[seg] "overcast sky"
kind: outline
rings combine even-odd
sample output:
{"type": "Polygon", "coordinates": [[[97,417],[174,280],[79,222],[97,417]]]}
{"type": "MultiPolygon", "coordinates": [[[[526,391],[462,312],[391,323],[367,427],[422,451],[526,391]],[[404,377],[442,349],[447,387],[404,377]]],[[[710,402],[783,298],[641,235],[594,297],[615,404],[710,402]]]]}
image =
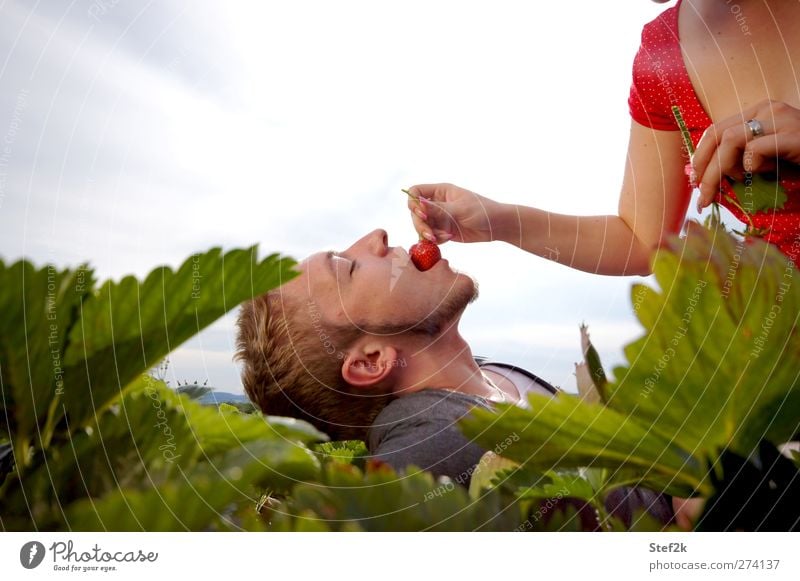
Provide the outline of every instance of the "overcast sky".
{"type": "MultiPolygon", "coordinates": [[[[450,181],[497,199],[576,214],[615,214],[630,124],[627,107],[631,65],[643,25],[666,7],[645,0],[611,3],[586,0],[563,2],[376,1],[142,2],[127,0],[5,1],[0,6],[0,256],[8,262],[23,257],[65,266],[88,260],[103,278],[146,273],[159,264],[177,265],[192,253],[218,245],[230,248],[259,243],[263,255],[278,251],[299,259],[319,249],[342,249],[376,226],[388,230],[391,244],[411,245],[416,239],[400,188],[423,182],[450,181]]],[[[450,243],[442,248],[452,265],[478,278],[482,297],[466,312],[461,329],[476,353],[516,363],[565,388],[574,387],[573,365],[580,357],[578,325],[585,320],[608,369],[622,361],[621,347],[641,333],[629,303],[631,283],[643,279],[602,277],[576,272],[498,243],[460,246],[450,243]]],[[[230,315],[179,349],[172,357],[171,380],[206,381],[224,390],[241,392],[238,372],[231,360],[234,330],[230,315]]]]}

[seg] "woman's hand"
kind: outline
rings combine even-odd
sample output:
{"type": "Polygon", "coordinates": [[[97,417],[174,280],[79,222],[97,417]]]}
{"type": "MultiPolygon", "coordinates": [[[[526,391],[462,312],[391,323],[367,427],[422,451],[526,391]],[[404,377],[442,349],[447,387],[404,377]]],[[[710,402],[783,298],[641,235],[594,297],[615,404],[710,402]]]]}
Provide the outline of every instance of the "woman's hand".
{"type": "Polygon", "coordinates": [[[725,175],[743,182],[746,173],[759,173],[774,170],[779,159],[800,164],[800,111],[782,102],[767,100],[709,127],[702,137],[692,158],[694,179],[701,191],[698,203],[698,210],[709,205],[719,190],[720,184],[725,175]],[[756,120],[763,130],[763,134],[754,136],[748,120],[756,120]]]}
{"type": "Polygon", "coordinates": [[[434,242],[441,243],[451,240],[462,242],[483,242],[498,239],[496,220],[502,205],[468,190],[449,184],[434,184],[432,185],[416,185],[409,189],[408,207],[411,212],[415,229],[422,237],[434,242]]]}

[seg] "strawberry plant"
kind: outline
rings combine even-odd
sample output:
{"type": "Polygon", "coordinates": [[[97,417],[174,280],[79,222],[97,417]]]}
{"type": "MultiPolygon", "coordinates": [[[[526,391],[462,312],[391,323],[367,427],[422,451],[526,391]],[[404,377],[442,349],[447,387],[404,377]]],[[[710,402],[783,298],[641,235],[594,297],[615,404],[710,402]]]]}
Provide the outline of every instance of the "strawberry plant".
{"type": "MultiPolygon", "coordinates": [[[[796,368],[800,349],[800,274],[780,252],[760,240],[749,240],[747,245],[719,230],[710,231],[691,223],[687,238],[674,240],[656,255],[652,268],[661,291],[635,284],[633,291],[638,303],[637,315],[646,333],[624,349],[628,364],[614,369],[615,380],[600,384],[602,402],[593,404],[565,394],[552,398],[531,394],[531,410],[504,405],[498,415],[479,409],[461,423],[465,434],[487,445],[512,432],[521,436],[505,450],[504,455],[528,468],[541,470],[591,468],[602,473],[601,492],[632,483],[682,497],[701,496],[718,500],[723,490],[739,490],[729,501],[743,505],[758,501],[755,487],[737,485],[737,474],[761,474],[779,505],[752,520],[737,523],[738,528],[769,529],[800,527],[800,511],[790,502],[800,490],[797,462],[775,454],[774,449],[800,434],[800,377],[796,368]]],[[[716,527],[736,513],[720,515],[717,502],[709,502],[705,519],[716,527]]]]}
{"type": "Polygon", "coordinates": [[[242,513],[249,513],[260,488],[286,489],[297,478],[315,478],[320,462],[301,444],[327,438],[302,422],[234,414],[202,406],[178,394],[147,372],[173,349],[245,299],[268,290],[293,277],[292,261],[272,255],[258,262],[254,248],[223,253],[218,249],[193,256],[175,272],[163,266],[141,281],[131,277],[97,286],[91,269],[59,270],[52,266],[37,269],[26,260],[7,266],[0,260],[0,461],[0,527],[4,530],[209,530],[238,528],[242,513]],[[193,275],[203,273],[200,289],[193,275]]]}
{"type": "Polygon", "coordinates": [[[272,255],[258,262],[253,249],[197,254],[175,271],[161,267],[142,280],[131,277],[98,285],[90,269],[36,268],[27,261],[0,265],[0,526],[4,530],[415,530],[664,530],[643,511],[620,521],[604,501],[627,486],[642,486],[680,496],[708,498],[698,529],[797,529],[798,460],[779,448],[800,431],[800,378],[796,369],[800,347],[800,274],[778,251],[758,240],[738,241],[726,233],[691,227],[685,240],[674,240],[656,255],[653,267],[658,287],[634,286],[635,311],[646,332],[625,348],[627,363],[607,377],[584,332],[584,351],[597,395],[593,398],[530,396],[532,410],[500,405],[498,413],[478,410],[460,423],[466,434],[491,450],[495,442],[510,441],[500,457],[487,454],[476,469],[469,492],[450,480],[410,468],[404,475],[370,459],[363,441],[327,442],[327,436],[301,421],[243,413],[232,405],[202,406],[147,373],[170,351],[242,301],[268,290],[293,277],[292,261],[272,255]],[[202,271],[200,290],[194,272],[202,271]]]}
{"type": "Polygon", "coordinates": [[[173,349],[244,300],[267,291],[294,276],[293,261],[273,255],[258,262],[253,248],[222,253],[218,248],[192,257],[178,269],[158,268],[141,281],[131,277],[98,285],[90,268],[60,270],[50,265],[38,269],[25,260],[8,266],[0,260],[0,462],[0,529],[8,531],[59,530],[141,531],[290,530],[418,530],[509,529],[519,518],[514,512],[498,519],[499,501],[475,502],[463,491],[428,474],[398,475],[385,465],[367,461],[363,442],[326,442],[327,436],[303,421],[243,413],[234,405],[203,406],[149,373],[173,349]],[[385,516],[386,505],[401,509],[385,516]],[[196,273],[202,274],[199,290],[196,273]]]}

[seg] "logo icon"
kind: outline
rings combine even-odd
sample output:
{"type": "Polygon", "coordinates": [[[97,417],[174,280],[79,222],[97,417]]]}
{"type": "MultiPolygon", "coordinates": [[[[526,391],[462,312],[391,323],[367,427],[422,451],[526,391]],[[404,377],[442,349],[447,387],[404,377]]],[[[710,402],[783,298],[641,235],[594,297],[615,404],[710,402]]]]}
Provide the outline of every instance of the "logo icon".
{"type": "Polygon", "coordinates": [[[37,541],[30,541],[23,545],[20,551],[20,561],[23,567],[27,569],[33,569],[39,566],[45,557],[45,548],[43,544],[37,541]]]}
{"type": "Polygon", "coordinates": [[[410,262],[410,258],[408,254],[403,252],[398,246],[393,251],[391,263],[390,293],[393,290],[396,284],[406,268],[407,268],[410,262]]]}

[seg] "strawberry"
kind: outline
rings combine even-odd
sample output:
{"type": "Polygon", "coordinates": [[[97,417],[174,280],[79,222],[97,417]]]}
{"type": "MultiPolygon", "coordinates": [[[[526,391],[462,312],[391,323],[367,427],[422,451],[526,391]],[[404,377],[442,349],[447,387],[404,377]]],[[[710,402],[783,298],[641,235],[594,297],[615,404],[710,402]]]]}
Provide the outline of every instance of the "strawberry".
{"type": "Polygon", "coordinates": [[[441,258],[441,254],[438,245],[424,239],[410,247],[409,253],[412,261],[417,269],[421,271],[426,271],[433,267],[441,258]]]}

